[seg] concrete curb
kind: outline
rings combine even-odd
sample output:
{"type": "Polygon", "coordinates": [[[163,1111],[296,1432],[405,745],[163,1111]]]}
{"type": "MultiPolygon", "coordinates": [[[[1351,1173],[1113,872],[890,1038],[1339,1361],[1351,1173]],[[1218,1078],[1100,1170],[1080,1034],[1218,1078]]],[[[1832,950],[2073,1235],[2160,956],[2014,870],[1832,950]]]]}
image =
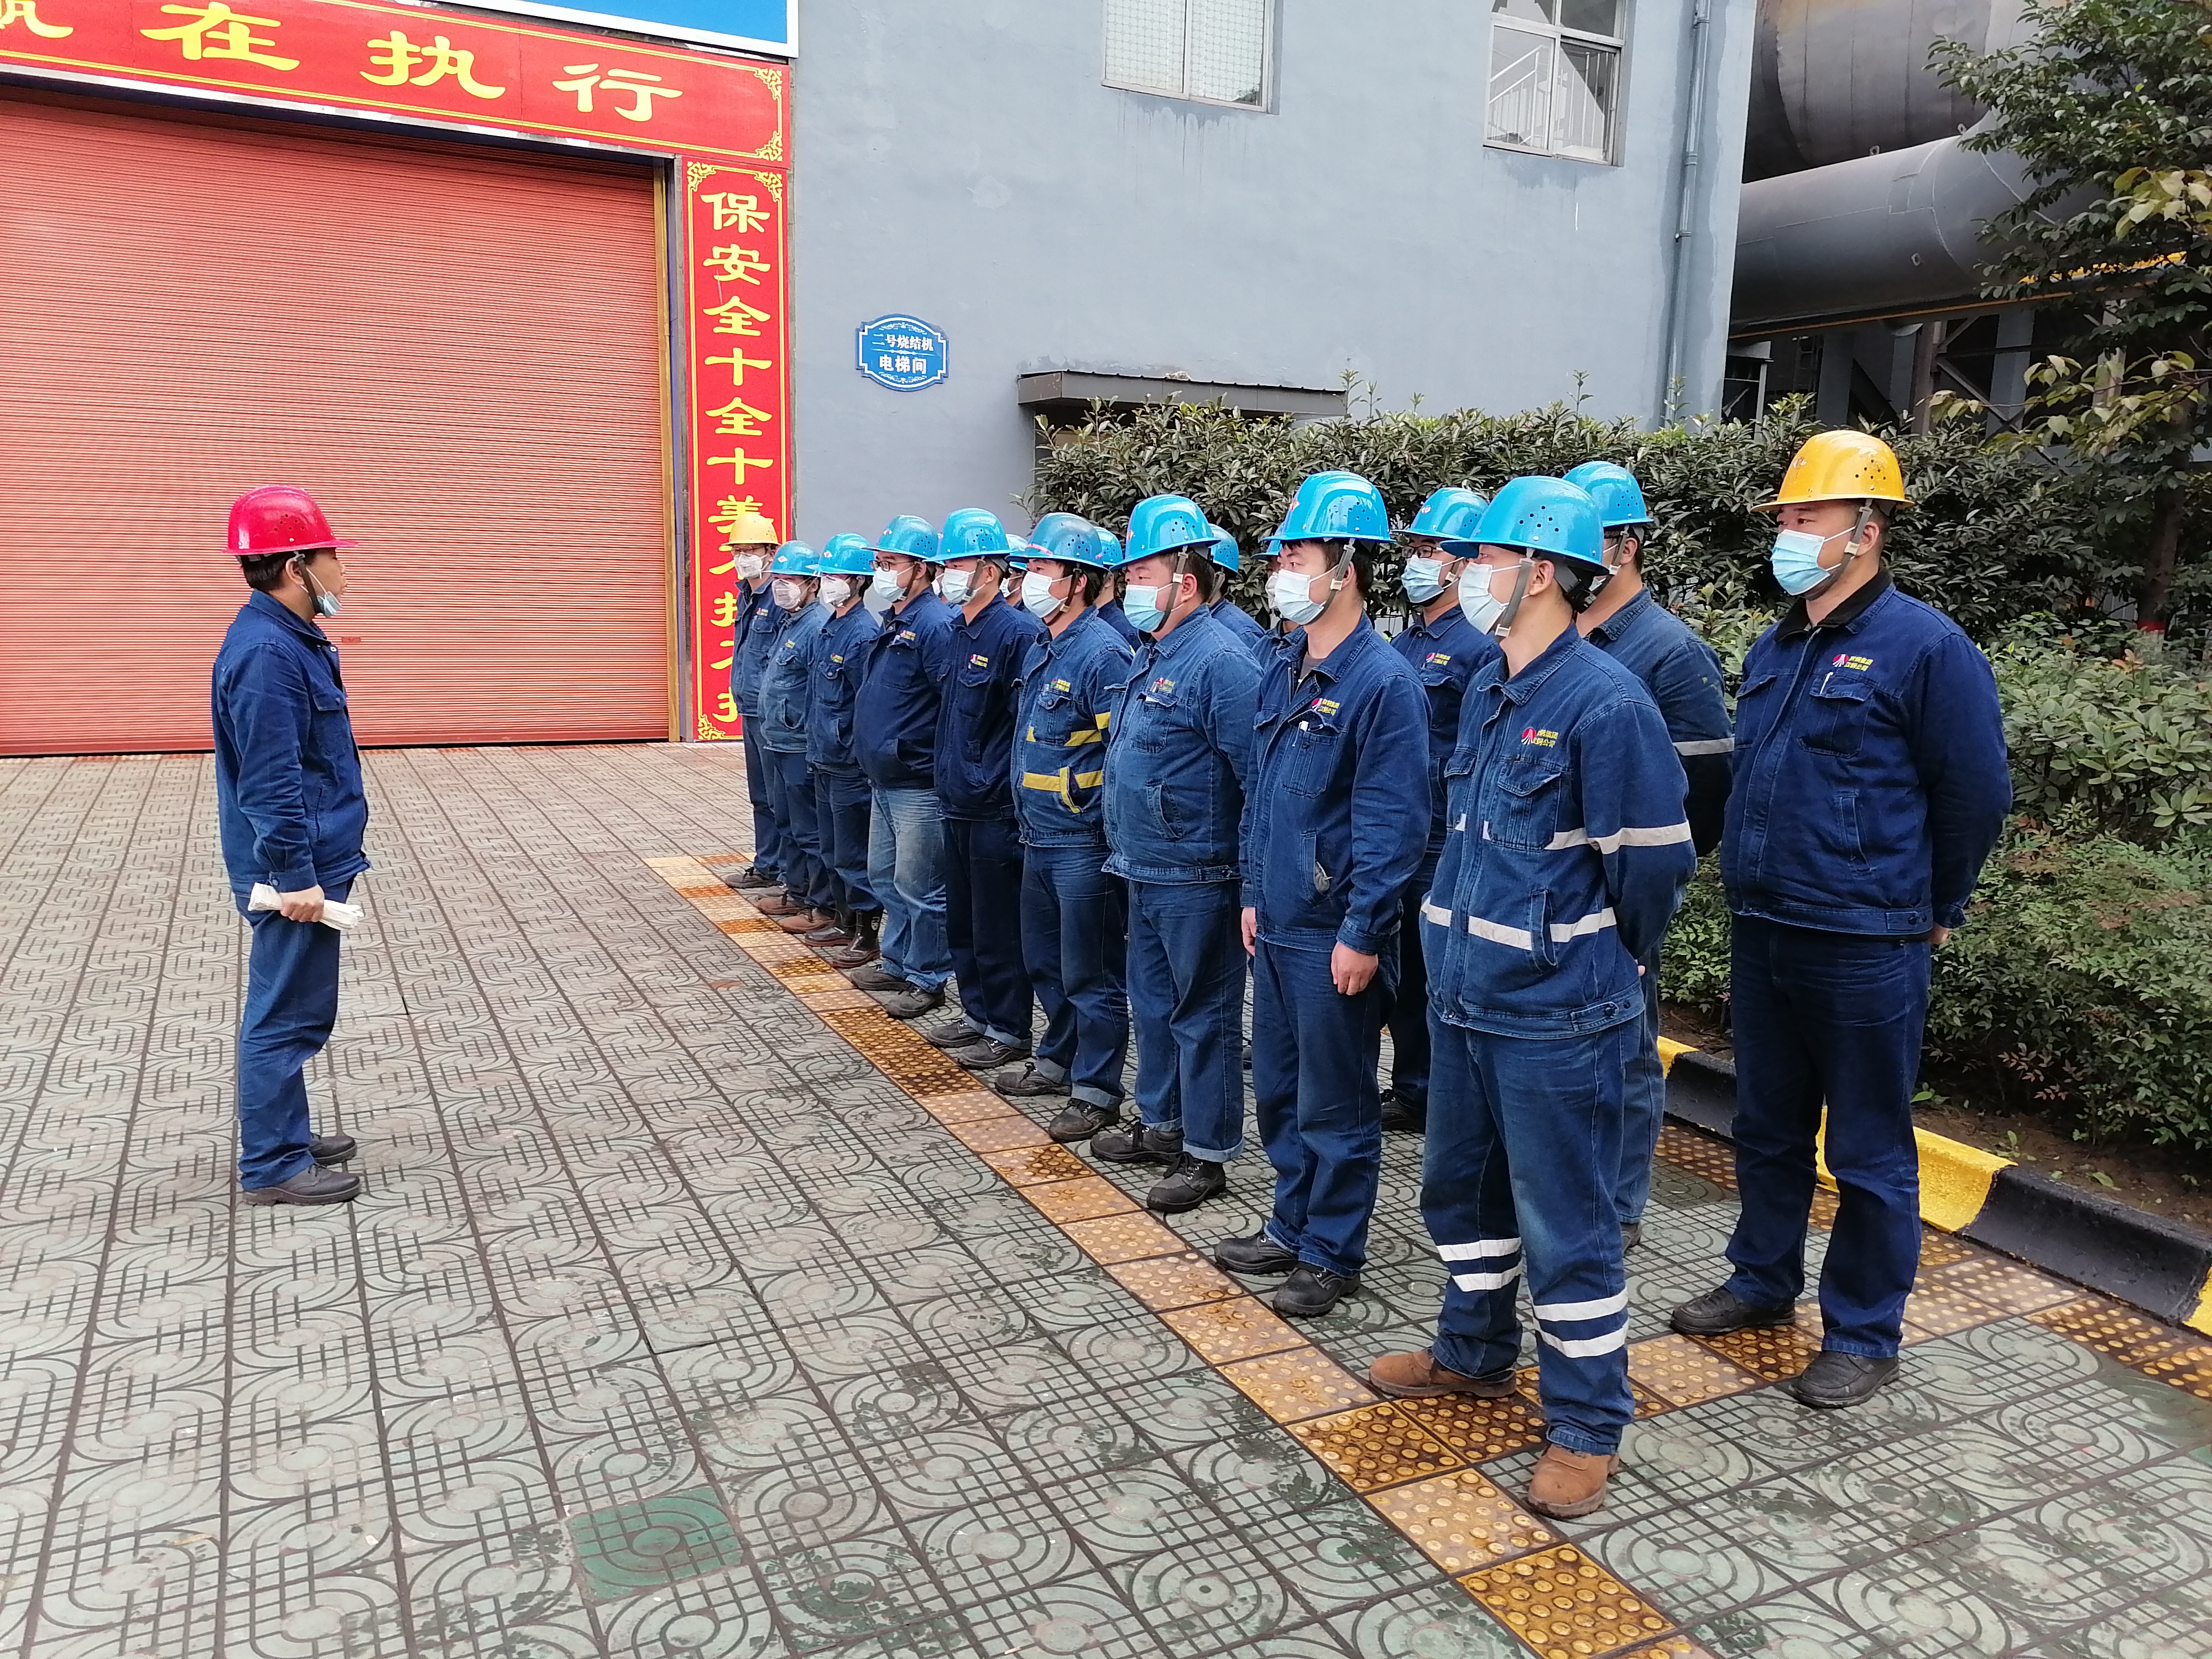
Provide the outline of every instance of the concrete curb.
{"type": "MultiPolygon", "coordinates": [[[[1916,1129],[1919,1150],[1922,1215],[1926,1223],[2029,1263],[2055,1275],[2112,1297],[2162,1320],[2212,1334],[2212,1242],[2187,1229],[1954,1140],[1916,1129]]],[[[1662,1039],[1660,1049],[1668,1067],[1668,1115],[1679,1121],[1729,1139],[1736,1107],[1734,1066],[1723,1059],[1662,1039]]],[[[1823,1165],[1822,1183],[1833,1186],[1823,1165]]]]}

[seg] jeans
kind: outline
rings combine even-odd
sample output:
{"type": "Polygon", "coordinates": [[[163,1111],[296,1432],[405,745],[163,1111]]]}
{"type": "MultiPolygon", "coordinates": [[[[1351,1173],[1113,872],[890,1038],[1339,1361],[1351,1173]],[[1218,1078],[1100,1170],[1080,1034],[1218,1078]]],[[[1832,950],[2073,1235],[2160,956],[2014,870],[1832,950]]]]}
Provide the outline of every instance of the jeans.
{"type": "Polygon", "coordinates": [[[1401,914],[1398,947],[1397,981],[1384,1021],[1394,1042],[1390,1085],[1400,1108],[1417,1116],[1426,1110],[1431,1058],[1427,981],[1421,911],[1436,873],[1438,854],[1426,854],[1417,878],[1407,890],[1401,914]]]}
{"type": "Polygon", "coordinates": [[[945,819],[946,932],[961,1006],[969,1023],[997,1042],[1026,1053],[1030,1049],[1032,992],[1022,954],[1023,852],[1014,819],[945,819]]]}
{"type": "Polygon", "coordinates": [[[768,755],[754,737],[748,735],[742,743],[753,832],[754,856],[752,868],[763,875],[781,878],[783,850],[781,833],[773,808],[768,755]]]}
{"type": "Polygon", "coordinates": [[[1449,1274],[1432,1353],[1438,1363],[1465,1376],[1496,1376],[1516,1365],[1521,1343],[1515,1288],[1525,1266],[1538,1328],[1539,1390],[1551,1442],[1578,1453],[1612,1454],[1634,1411],[1626,1363],[1627,1297],[1622,1243],[1613,1197],[1620,1153],[1621,1072],[1641,1034],[1634,1020],[1601,1031],[1553,1039],[1503,1036],[1473,1030],[1432,1020],[1432,1085],[1420,1200],[1425,1222],[1449,1274]]]}
{"type": "Polygon", "coordinates": [[[1647,1208],[1658,1140],[1664,1119],[1667,1076],[1657,1048],[1660,1022],[1659,956],[1656,951],[1644,965],[1644,1010],[1638,1045],[1628,1060],[1624,1079],[1624,1112],[1620,1161],[1616,1188],[1616,1211],[1622,1225],[1640,1223],[1647,1208]]]}
{"type": "MultiPolygon", "coordinates": [[[[302,1070],[327,1042],[337,1018],[342,935],[323,924],[293,922],[273,912],[245,912],[251,931],[247,988],[237,1041],[237,1081],[240,1184],[253,1188],[279,1184],[311,1169],[309,1109],[302,1070]]],[[[325,889],[325,899],[344,902],[350,890],[350,881],[325,889]]]]}
{"type": "Polygon", "coordinates": [[[1903,1310],[1916,1274],[1922,1235],[1911,1108],[1929,997],[1931,952],[1923,940],[1832,933],[1738,915],[1733,918],[1731,987],[1738,1106],[1733,1130],[1742,1210],[1726,1253],[1736,1269],[1727,1287],[1748,1303],[1778,1307],[1794,1302],[1803,1289],[1803,1251],[1815,1178],[1815,1142],[1826,1107],[1825,1157],[1840,1199],[1819,1291],[1827,1349],[1871,1358],[1894,1357],[1900,1343],[1903,1310]]]}
{"type": "Polygon", "coordinates": [[[822,858],[814,787],[803,752],[768,751],[763,757],[769,770],[772,806],[781,832],[781,868],[785,890],[794,901],[813,908],[826,908],[831,901],[828,872],[822,858]]]}
{"type": "Polygon", "coordinates": [[[879,945],[881,963],[885,970],[925,990],[939,990],[951,974],[945,934],[946,902],[944,838],[939,804],[933,788],[872,789],[867,872],[870,887],[885,909],[879,945]]]}
{"type": "Polygon", "coordinates": [[[817,825],[833,907],[851,915],[880,909],[869,884],[867,867],[870,850],[870,789],[864,778],[817,769],[813,772],[817,825]]]}
{"type": "Polygon", "coordinates": [[[1044,1018],[1044,1034],[1036,1047],[1033,1063],[1039,1073],[1055,1082],[1069,1082],[1072,1100],[1116,1109],[1125,1097],[1122,1078],[1128,1042],[1129,1012],[1124,985],[1127,932],[1127,900],[1121,880],[1102,871],[1108,849],[1102,844],[1026,848],[1022,891],[1022,940],[1029,975],[1044,1018]]]}
{"type": "Polygon", "coordinates": [[[1146,1126],[1182,1130],[1185,1152],[1212,1161],[1230,1163],[1243,1151],[1243,1092],[1241,1057],[1246,959],[1242,943],[1240,890],[1237,882],[1165,884],[1129,880],[1127,981],[1136,1049],[1134,1091],[1141,1119],[1146,1126]]]}
{"type": "Polygon", "coordinates": [[[1357,1274],[1364,1264],[1366,1235],[1379,1184],[1382,1139],[1376,1072],[1382,1018],[1395,978],[1395,945],[1383,952],[1375,978],[1357,995],[1345,996],[1333,984],[1330,951],[1289,948],[1261,939],[1254,960],[1253,1085],[1260,1133],[1276,1176],[1273,1210],[1264,1232],[1308,1265],[1343,1274],[1357,1274]]]}

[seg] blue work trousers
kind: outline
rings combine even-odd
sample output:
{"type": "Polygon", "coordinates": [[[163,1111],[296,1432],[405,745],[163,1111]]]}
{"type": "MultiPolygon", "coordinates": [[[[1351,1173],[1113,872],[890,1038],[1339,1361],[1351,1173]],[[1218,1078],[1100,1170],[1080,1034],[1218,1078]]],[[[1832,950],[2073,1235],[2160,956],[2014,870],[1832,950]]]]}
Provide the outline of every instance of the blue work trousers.
{"type": "Polygon", "coordinates": [[[817,827],[833,907],[848,915],[871,913],[880,908],[869,884],[871,790],[865,778],[816,769],[813,773],[817,827]]]}
{"type": "Polygon", "coordinates": [[[786,893],[796,902],[814,908],[827,908],[830,902],[830,890],[826,865],[823,861],[814,787],[803,752],[768,751],[763,757],[769,769],[772,806],[781,832],[781,870],[786,893]]]}
{"type": "Polygon", "coordinates": [[[1728,1287],[1747,1303],[1777,1307],[1795,1302],[1803,1288],[1803,1252],[1815,1179],[1815,1147],[1826,1103],[1825,1156],[1840,1198],[1819,1289],[1827,1349],[1867,1357],[1894,1357],[1899,1346],[1903,1311],[1917,1272],[1921,1238],[1917,1150],[1911,1113],[1929,998],[1931,951],[1924,940],[1834,933],[1735,916],[1730,981],[1738,1107],[1733,1127],[1741,1211],[1726,1255],[1736,1267],[1728,1287]]]}
{"type": "MultiPolygon", "coordinates": [[[[237,1076],[240,1184],[255,1188],[279,1184],[312,1168],[310,1115],[303,1072],[307,1062],[326,1045],[337,1012],[341,934],[323,924],[293,922],[273,912],[246,912],[239,902],[251,929],[247,986],[238,1037],[237,1076]]],[[[349,881],[325,889],[325,899],[344,902],[350,890],[349,881]]]]}
{"type": "Polygon", "coordinates": [[[1382,1019],[1396,978],[1395,943],[1382,953],[1376,975],[1359,994],[1346,997],[1334,986],[1331,950],[1289,948],[1261,939],[1254,959],[1253,1087],[1260,1134],[1276,1176],[1273,1213],[1264,1230],[1268,1237],[1309,1265],[1352,1276],[1364,1267],[1367,1232],[1378,1188],[1382,1144],[1377,1069],[1382,1019]]]}
{"type": "Polygon", "coordinates": [[[945,819],[947,939],[963,1012],[970,1024],[994,1040],[1028,1054],[1030,1048],[1032,991],[1023,955],[1023,851],[1015,819],[945,819]]]}
{"type": "Polygon", "coordinates": [[[1147,1126],[1182,1131],[1185,1152],[1212,1161],[1230,1163],[1243,1151],[1243,1018],[1246,958],[1241,939],[1241,897],[1237,882],[1164,884],[1128,881],[1127,989],[1136,1050],[1134,1091],[1141,1120],[1147,1126]]]}
{"type": "Polygon", "coordinates": [[[879,945],[881,964],[886,971],[924,990],[939,990],[951,974],[946,939],[945,851],[940,805],[933,788],[872,789],[867,872],[870,885],[885,910],[879,945]]]}
{"type": "Polygon", "coordinates": [[[764,876],[781,878],[782,834],[774,810],[771,781],[771,758],[755,738],[748,735],[742,743],[753,833],[753,869],[764,876]]]}
{"type": "Polygon", "coordinates": [[[1664,1120],[1667,1076],[1657,1048],[1660,1024],[1659,956],[1656,951],[1644,965],[1644,1008],[1638,1042],[1628,1062],[1624,1077],[1621,1158],[1616,1188],[1616,1211],[1621,1224],[1640,1224],[1648,1204],[1659,1136],[1664,1120]]]}
{"type": "Polygon", "coordinates": [[[1426,854],[1416,880],[1407,889],[1399,931],[1397,980],[1385,1021],[1394,1044],[1389,1085],[1401,1108],[1417,1116],[1426,1110],[1431,1058],[1427,981],[1421,910],[1435,877],[1438,854],[1426,854]]]}
{"type": "Polygon", "coordinates": [[[1497,1036],[1432,1020],[1431,1092],[1420,1198],[1424,1220],[1449,1276],[1431,1353],[1440,1364],[1467,1376],[1497,1376],[1515,1367],[1522,1338],[1515,1291],[1525,1267],[1537,1325],[1540,1394],[1549,1440],[1574,1452],[1613,1454],[1634,1410],[1626,1364],[1627,1292],[1613,1192],[1620,1153],[1622,1070],[1641,1033],[1634,1019],[1598,1032],[1549,1039],[1497,1036]]]}
{"type": "Polygon", "coordinates": [[[1024,960],[1045,1025],[1031,1062],[1042,1076],[1069,1084],[1072,1100],[1116,1109],[1124,1098],[1123,1074],[1128,1043],[1129,1009],[1124,985],[1127,933],[1126,895],[1120,878],[1103,872],[1108,849],[1101,844],[1032,847],[1024,849],[1021,925],[1024,960]]]}

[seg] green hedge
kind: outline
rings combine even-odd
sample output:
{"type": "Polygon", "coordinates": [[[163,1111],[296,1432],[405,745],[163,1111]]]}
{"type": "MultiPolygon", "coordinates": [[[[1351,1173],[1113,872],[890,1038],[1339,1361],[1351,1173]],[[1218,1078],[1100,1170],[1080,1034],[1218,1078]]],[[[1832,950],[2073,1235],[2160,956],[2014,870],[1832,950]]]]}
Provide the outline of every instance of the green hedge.
{"type": "MultiPolygon", "coordinates": [[[[1396,413],[1300,425],[1206,406],[1161,405],[1059,432],[1040,457],[1029,505],[1037,511],[1071,509],[1121,532],[1133,504],[1150,494],[1188,494],[1251,551],[1275,527],[1299,479],[1313,471],[1346,467],[1375,481],[1401,524],[1440,483],[1464,483],[1488,491],[1516,474],[1557,471],[1593,457],[1619,460],[1637,472],[1658,524],[1645,569],[1662,598],[1680,610],[1779,601],[1765,568],[1773,521],[1752,509],[1774,490],[1794,450],[1815,428],[1798,399],[1758,422],[1643,431],[1632,422],[1590,421],[1561,406],[1517,415],[1396,413]]],[[[1924,435],[1893,435],[1918,508],[1898,520],[1891,545],[1900,582],[1986,640],[2028,611],[2075,614],[2099,592],[2133,591],[2142,526],[2124,515],[2107,522],[2097,478],[2060,471],[2035,454],[1987,448],[1978,424],[1958,418],[1924,435]]],[[[2212,621],[2212,562],[2206,559],[2212,480],[2185,538],[2174,624],[2177,635],[2212,621]]],[[[1249,568],[1238,597],[1255,602],[1260,584],[1249,568]]]]}

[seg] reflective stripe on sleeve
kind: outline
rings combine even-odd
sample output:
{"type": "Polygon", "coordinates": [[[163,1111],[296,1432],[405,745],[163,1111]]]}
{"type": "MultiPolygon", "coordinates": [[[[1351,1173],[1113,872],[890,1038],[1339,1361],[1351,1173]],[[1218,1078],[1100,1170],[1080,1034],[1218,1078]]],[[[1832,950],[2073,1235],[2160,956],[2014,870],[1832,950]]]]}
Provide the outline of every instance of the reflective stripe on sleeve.
{"type": "Polygon", "coordinates": [[[1556,833],[1547,844],[1547,850],[1563,850],[1583,845],[1595,847],[1601,853],[1610,854],[1625,846],[1641,847],[1662,846],[1691,842],[1690,826],[1686,821],[1665,826],[1653,827],[1626,827],[1609,835],[1592,837],[1582,828],[1556,833]]]}
{"type": "Polygon", "coordinates": [[[1528,930],[1504,926],[1481,918],[1470,916],[1467,921],[1467,928],[1471,934],[1503,945],[1526,951],[1533,948],[1533,938],[1528,930]]]}
{"type": "Polygon", "coordinates": [[[1452,920],[1450,911],[1425,900],[1421,907],[1421,914],[1424,921],[1443,927],[1450,927],[1452,920]]]}
{"type": "Polygon", "coordinates": [[[1673,746],[1679,756],[1687,757],[1726,754],[1732,752],[1734,746],[1734,738],[1676,742],[1673,746]]]}
{"type": "Polygon", "coordinates": [[[1578,937],[1591,934],[1617,926],[1615,914],[1609,907],[1600,911],[1589,914],[1571,923],[1553,923],[1548,926],[1549,937],[1554,943],[1564,943],[1578,937]]]}

